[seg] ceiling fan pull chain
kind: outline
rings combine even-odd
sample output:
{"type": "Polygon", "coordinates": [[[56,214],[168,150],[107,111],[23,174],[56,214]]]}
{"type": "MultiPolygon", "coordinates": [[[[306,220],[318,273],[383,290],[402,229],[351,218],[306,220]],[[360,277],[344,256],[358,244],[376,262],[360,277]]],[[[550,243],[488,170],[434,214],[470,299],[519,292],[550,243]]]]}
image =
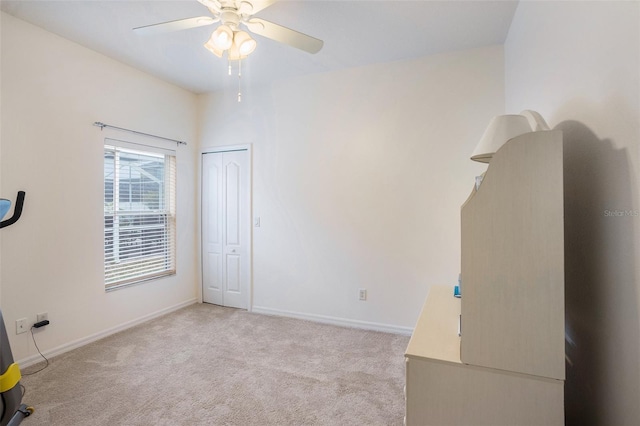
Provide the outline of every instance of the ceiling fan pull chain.
{"type": "Polygon", "coordinates": [[[242,100],[241,87],[241,59],[239,59],[238,62],[238,100],[239,104],[242,100]]]}

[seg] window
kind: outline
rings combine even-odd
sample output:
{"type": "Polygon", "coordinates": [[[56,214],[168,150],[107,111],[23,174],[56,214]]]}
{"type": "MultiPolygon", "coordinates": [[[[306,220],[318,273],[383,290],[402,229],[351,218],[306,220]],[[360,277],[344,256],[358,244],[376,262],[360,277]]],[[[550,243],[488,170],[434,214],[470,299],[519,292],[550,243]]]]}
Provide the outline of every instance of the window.
{"type": "Polygon", "coordinates": [[[107,290],[167,275],[175,274],[176,270],[175,241],[176,228],[175,209],[175,181],[176,169],[175,152],[106,139],[105,143],[104,160],[104,242],[105,286],[107,290]]]}

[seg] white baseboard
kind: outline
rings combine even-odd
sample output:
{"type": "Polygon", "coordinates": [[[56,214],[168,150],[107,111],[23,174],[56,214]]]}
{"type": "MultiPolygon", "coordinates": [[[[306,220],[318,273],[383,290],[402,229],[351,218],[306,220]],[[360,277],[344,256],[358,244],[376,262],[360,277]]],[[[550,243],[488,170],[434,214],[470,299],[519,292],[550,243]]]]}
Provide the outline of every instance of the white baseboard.
{"type": "Polygon", "coordinates": [[[250,312],[268,315],[288,317],[312,321],[322,323],[346,327],[356,328],[383,332],[404,335],[412,335],[413,328],[364,321],[321,315],[289,311],[257,306],[254,305],[250,312]]]}
{"type": "MultiPolygon", "coordinates": [[[[43,352],[43,355],[48,358],[54,357],[77,348],[119,332],[143,323],[152,319],[157,318],[190,305],[197,303],[197,300],[194,298],[175,305],[146,315],[137,319],[129,321],[119,325],[88,336],[59,346],[43,352]]],[[[26,368],[43,360],[39,353],[28,357],[21,360],[17,361],[21,368],[26,368]]]]}

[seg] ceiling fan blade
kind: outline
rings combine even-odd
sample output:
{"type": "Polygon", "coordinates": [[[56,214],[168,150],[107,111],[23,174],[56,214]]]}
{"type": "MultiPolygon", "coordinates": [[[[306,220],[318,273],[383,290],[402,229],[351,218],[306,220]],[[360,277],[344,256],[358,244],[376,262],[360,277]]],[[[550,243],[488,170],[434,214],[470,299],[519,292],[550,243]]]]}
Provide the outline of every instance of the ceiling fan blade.
{"type": "Polygon", "coordinates": [[[146,35],[151,35],[164,33],[189,29],[212,24],[218,20],[207,16],[200,16],[202,17],[197,17],[177,20],[139,27],[133,29],[137,34],[146,35]]]}
{"type": "Polygon", "coordinates": [[[260,11],[270,6],[276,2],[278,0],[244,0],[240,3],[247,3],[252,6],[251,7],[251,8],[247,13],[251,15],[255,14],[260,11]]]}
{"type": "Polygon", "coordinates": [[[246,23],[247,27],[251,32],[291,46],[313,54],[317,53],[323,46],[323,41],[299,32],[259,18],[252,18],[246,23]]]}
{"type": "Polygon", "coordinates": [[[206,7],[211,11],[214,13],[220,13],[221,9],[221,3],[217,0],[196,0],[200,3],[206,7]]]}

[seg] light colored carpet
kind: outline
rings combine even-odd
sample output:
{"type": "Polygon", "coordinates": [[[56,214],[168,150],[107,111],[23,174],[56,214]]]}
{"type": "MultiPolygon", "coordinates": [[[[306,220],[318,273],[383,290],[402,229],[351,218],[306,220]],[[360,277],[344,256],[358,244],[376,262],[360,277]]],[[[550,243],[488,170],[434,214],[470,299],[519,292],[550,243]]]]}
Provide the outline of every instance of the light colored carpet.
{"type": "MultiPolygon", "coordinates": [[[[409,337],[340,327],[287,318],[273,317],[205,304],[197,304],[53,358],[48,368],[21,381],[27,389],[23,401],[35,407],[35,413],[23,421],[24,426],[47,425],[379,425],[402,425],[404,414],[404,353],[409,337]]],[[[28,373],[39,368],[39,363],[22,372],[28,373]]]]}

